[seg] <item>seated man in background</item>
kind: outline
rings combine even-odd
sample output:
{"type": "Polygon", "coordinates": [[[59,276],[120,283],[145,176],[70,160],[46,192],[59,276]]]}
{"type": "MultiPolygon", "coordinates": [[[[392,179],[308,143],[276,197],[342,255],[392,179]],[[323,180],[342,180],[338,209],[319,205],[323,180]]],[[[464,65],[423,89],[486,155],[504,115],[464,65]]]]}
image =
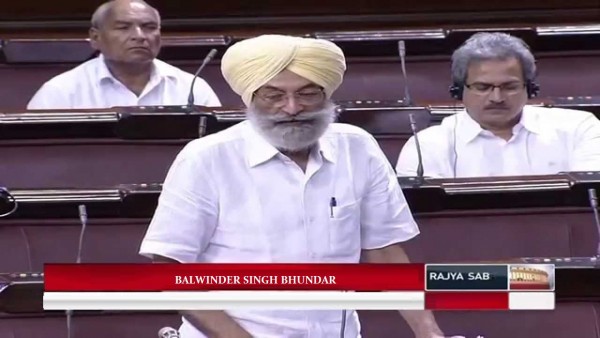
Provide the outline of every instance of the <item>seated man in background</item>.
{"type": "MultiPolygon", "coordinates": [[[[419,232],[390,164],[372,136],[358,127],[333,123],[337,111],[329,98],[342,82],[346,66],[343,52],[330,41],[277,35],[265,35],[239,42],[228,49],[222,59],[222,71],[227,82],[246,104],[248,120],[223,131],[191,142],[179,153],[166,178],[157,209],[141,246],[140,253],[153,258],[154,262],[207,263],[405,263],[409,260],[400,243],[415,237],[419,232]]],[[[303,337],[324,338],[339,337],[342,324],[341,311],[262,310],[230,310],[226,311],[185,311],[180,333],[182,338],[219,337],[256,338],[303,337]]],[[[402,311],[403,315],[418,338],[443,337],[430,311],[402,311]]],[[[356,311],[348,311],[344,338],[358,338],[360,328],[356,311]]]]}
{"type": "MultiPolygon", "coordinates": [[[[526,105],[528,99],[537,95],[538,88],[534,81],[536,70],[535,60],[527,45],[520,39],[504,33],[476,33],[452,54],[452,77],[453,85],[450,90],[453,97],[463,102],[465,109],[452,116],[446,117],[440,125],[428,127],[417,134],[422,153],[424,174],[429,177],[441,178],[554,174],[563,171],[600,171],[600,121],[590,113],[581,111],[526,105]]],[[[404,146],[399,156],[396,168],[397,176],[416,176],[418,159],[414,136],[404,146]]]]}
{"type": "MultiPolygon", "coordinates": [[[[94,13],[91,20],[90,39],[92,47],[100,52],[99,56],[51,79],[40,88],[28,104],[27,109],[69,109],[106,108],[114,106],[159,105],[186,105],[193,75],[157,59],[161,45],[160,18],[158,11],[141,0],[116,0],[103,3],[94,13]]],[[[194,90],[195,104],[206,106],[220,106],[220,101],[209,85],[203,79],[197,78],[194,90]]]]}

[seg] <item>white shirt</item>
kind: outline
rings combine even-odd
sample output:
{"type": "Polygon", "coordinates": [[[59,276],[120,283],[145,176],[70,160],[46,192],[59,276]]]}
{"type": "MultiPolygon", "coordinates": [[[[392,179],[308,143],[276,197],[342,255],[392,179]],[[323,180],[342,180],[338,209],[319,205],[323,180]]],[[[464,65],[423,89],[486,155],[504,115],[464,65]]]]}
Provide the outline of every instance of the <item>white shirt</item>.
{"type": "MultiPolygon", "coordinates": [[[[46,82],[36,93],[28,104],[27,109],[100,109],[118,106],[169,105],[186,105],[193,75],[157,59],[153,61],[153,70],[149,81],[139,97],[131,91],[111,74],[104,61],[104,56],[100,56],[85,62],[73,69],[58,75],[46,82]]],[[[221,106],[220,102],[217,96],[205,80],[198,78],[194,85],[194,99],[196,105],[207,106],[221,106]]]]}
{"type": "MultiPolygon", "coordinates": [[[[190,142],[177,156],[166,178],[156,211],[140,249],[142,255],[158,254],[185,263],[201,262],[224,263],[359,263],[361,249],[374,249],[410,239],[419,233],[391,166],[374,138],[362,129],[344,124],[332,124],[311,154],[305,172],[271,145],[246,121],[221,132],[190,142]],[[333,196],[338,203],[331,218],[330,201],[333,196]]],[[[237,310],[227,312],[255,337],[295,337],[326,338],[339,336],[342,311],[247,311],[237,310]]],[[[346,338],[360,337],[358,318],[355,311],[347,311],[346,338]]],[[[205,337],[185,321],[180,330],[183,338],[205,337]]]]}
{"type": "MultiPolygon", "coordinates": [[[[525,106],[520,121],[513,129],[513,137],[507,141],[482,128],[464,111],[445,118],[440,125],[430,127],[418,132],[418,138],[422,153],[424,174],[429,177],[440,178],[553,174],[565,171],[600,171],[600,122],[593,114],[583,111],[532,106],[525,106]]],[[[414,137],[411,137],[401,151],[396,168],[398,176],[416,176],[418,161],[414,137]]]]}

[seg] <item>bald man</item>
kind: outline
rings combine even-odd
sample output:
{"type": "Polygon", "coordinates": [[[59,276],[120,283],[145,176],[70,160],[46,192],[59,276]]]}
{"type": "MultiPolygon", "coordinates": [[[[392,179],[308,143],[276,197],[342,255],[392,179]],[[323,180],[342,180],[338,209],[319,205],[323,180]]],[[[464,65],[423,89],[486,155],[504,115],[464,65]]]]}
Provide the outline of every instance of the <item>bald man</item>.
{"type": "MultiPolygon", "coordinates": [[[[204,262],[217,263],[407,263],[408,259],[400,244],[418,235],[419,231],[399,186],[394,171],[373,137],[358,127],[334,123],[336,108],[329,98],[341,83],[346,67],[344,53],[329,41],[274,35],[265,35],[239,42],[228,49],[222,59],[222,72],[228,83],[247,105],[247,120],[226,130],[191,142],[180,152],[168,173],[156,211],[141,246],[140,253],[158,262],[185,263],[204,262]]],[[[219,337],[244,338],[304,337],[321,338],[339,337],[343,327],[345,338],[360,338],[359,320],[355,311],[347,311],[342,325],[342,311],[231,310],[227,311],[186,311],[180,332],[182,338],[219,337]]],[[[430,311],[402,312],[418,338],[443,337],[430,311]]]]}
{"type": "MultiPolygon", "coordinates": [[[[104,3],[93,14],[89,34],[92,47],[100,52],[99,56],[51,79],[42,86],[28,103],[27,109],[69,109],[106,108],[116,106],[161,105],[186,105],[193,75],[156,59],[161,46],[160,16],[157,10],[140,0],[118,0],[104,3]]],[[[220,100],[205,80],[198,78],[195,83],[194,92],[195,104],[205,106],[220,106],[220,100]]]]}

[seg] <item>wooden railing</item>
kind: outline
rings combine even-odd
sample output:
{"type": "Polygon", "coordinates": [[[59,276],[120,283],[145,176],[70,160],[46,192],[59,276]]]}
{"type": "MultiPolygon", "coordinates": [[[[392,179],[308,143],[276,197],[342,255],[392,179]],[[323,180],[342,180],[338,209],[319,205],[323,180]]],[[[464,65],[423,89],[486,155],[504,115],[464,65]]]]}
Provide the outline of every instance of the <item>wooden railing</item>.
{"type": "MultiPolygon", "coordinates": [[[[336,0],[330,1],[309,0],[301,2],[261,1],[252,3],[229,0],[210,2],[180,1],[149,1],[160,11],[163,18],[163,27],[167,30],[172,29],[211,32],[226,29],[251,29],[274,30],[284,27],[295,29],[310,27],[317,29],[348,29],[354,27],[377,29],[386,29],[402,27],[421,27],[452,24],[465,25],[488,23],[497,24],[582,23],[596,22],[600,15],[597,0],[553,1],[542,0],[493,2],[445,1],[438,0],[420,1],[403,1],[367,0],[353,1],[336,0]]],[[[39,2],[32,0],[5,2],[0,15],[0,29],[5,31],[20,30],[44,31],[49,29],[67,31],[87,28],[92,12],[102,1],[87,1],[61,0],[50,2],[39,2]]]]}
{"type": "MultiPolygon", "coordinates": [[[[504,31],[520,37],[527,41],[536,53],[584,51],[600,51],[600,47],[596,42],[600,33],[600,25],[595,24],[585,25],[483,25],[468,27],[458,27],[440,26],[432,28],[408,29],[404,28],[388,29],[375,29],[317,30],[318,27],[309,26],[300,31],[283,27],[279,30],[257,31],[224,31],[212,33],[203,32],[166,32],[163,37],[163,48],[160,57],[167,60],[199,60],[210,49],[215,48],[219,51],[217,59],[228,46],[237,41],[266,32],[274,32],[327,39],[336,43],[342,48],[348,57],[376,57],[397,56],[398,52],[397,42],[405,39],[408,56],[425,56],[448,55],[471,35],[479,31],[504,31]]],[[[31,63],[80,63],[93,56],[95,52],[90,46],[85,28],[76,33],[62,33],[54,31],[23,33],[0,33],[2,44],[0,51],[0,60],[8,64],[31,63]]]]}

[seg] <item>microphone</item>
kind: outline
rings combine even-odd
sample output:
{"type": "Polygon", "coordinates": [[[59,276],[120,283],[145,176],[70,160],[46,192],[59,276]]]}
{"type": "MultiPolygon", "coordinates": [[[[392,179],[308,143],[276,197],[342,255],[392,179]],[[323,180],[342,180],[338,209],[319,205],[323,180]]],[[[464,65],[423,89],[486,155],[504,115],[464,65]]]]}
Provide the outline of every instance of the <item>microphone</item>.
{"type": "Polygon", "coordinates": [[[340,328],[340,332],[339,337],[341,338],[345,338],[346,319],[346,318],[346,309],[342,310],[342,316],[340,328]]]}
{"type": "Polygon", "coordinates": [[[158,331],[158,337],[161,338],[178,338],[180,337],[179,332],[175,329],[171,327],[164,327],[158,331]]]}
{"type": "Polygon", "coordinates": [[[188,103],[187,101],[186,111],[189,113],[193,111],[194,103],[195,99],[194,98],[194,87],[196,79],[205,66],[213,59],[217,52],[217,50],[213,48],[209,52],[204,59],[202,63],[195,73],[192,80],[190,90],[188,97],[188,103]]]}
{"type": "Polygon", "coordinates": [[[78,247],[76,262],[77,264],[81,263],[81,258],[83,243],[84,234],[86,229],[88,217],[86,207],[84,204],[78,206],[79,216],[80,222],[82,227],[80,233],[78,247]]]}
{"type": "Polygon", "coordinates": [[[596,190],[592,188],[588,189],[588,194],[590,205],[593,211],[595,222],[597,229],[599,240],[597,248],[595,257],[600,259],[600,218],[598,210],[598,200],[596,190]]]}
{"type": "Polygon", "coordinates": [[[415,143],[415,145],[417,153],[418,160],[417,173],[417,180],[421,185],[424,181],[424,172],[422,154],[420,144],[418,138],[416,125],[416,121],[413,114],[411,112],[409,115],[409,120],[411,128],[415,143]]]}
{"type": "Polygon", "coordinates": [[[398,40],[398,51],[401,63],[401,70],[403,78],[404,84],[404,94],[403,103],[407,106],[411,106],[412,102],[411,97],[409,92],[409,88],[406,69],[405,62],[406,52],[406,48],[404,40],[400,40],[399,42],[398,40]]]}
{"type": "MultiPolygon", "coordinates": [[[[79,264],[81,263],[81,257],[83,244],[83,240],[87,224],[88,217],[86,207],[84,204],[78,206],[79,219],[82,227],[81,227],[79,239],[76,259],[76,263],[79,264]]],[[[66,310],[67,330],[67,334],[68,338],[72,338],[72,333],[71,326],[72,320],[73,310],[66,310]]]]}
{"type": "Polygon", "coordinates": [[[17,201],[11,193],[4,187],[0,187],[0,199],[2,200],[2,204],[4,204],[8,205],[13,204],[12,209],[3,214],[0,214],[0,218],[2,217],[6,217],[14,213],[18,208],[18,203],[17,201]]]}

